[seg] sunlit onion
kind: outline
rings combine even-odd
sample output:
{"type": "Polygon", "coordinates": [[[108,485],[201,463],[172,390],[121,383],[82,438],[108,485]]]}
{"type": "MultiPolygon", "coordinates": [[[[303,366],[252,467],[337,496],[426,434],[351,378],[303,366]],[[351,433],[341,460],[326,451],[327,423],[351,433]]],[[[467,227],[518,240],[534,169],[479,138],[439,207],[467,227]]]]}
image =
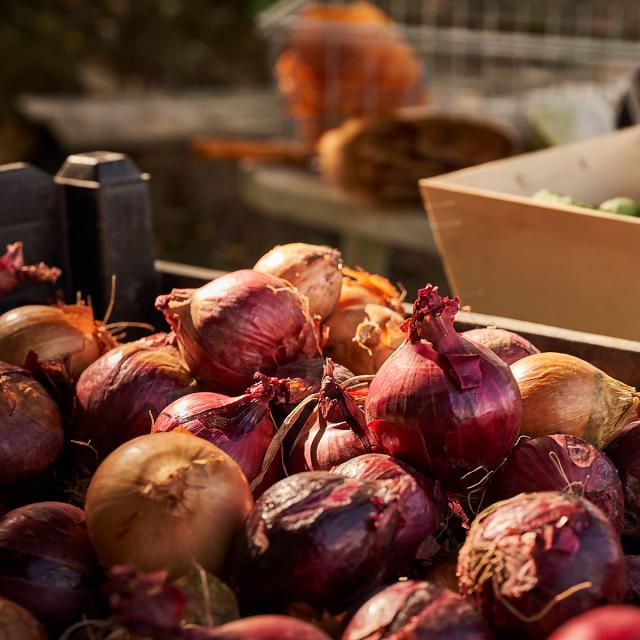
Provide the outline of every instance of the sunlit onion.
{"type": "Polygon", "coordinates": [[[519,335],[513,332],[493,327],[488,327],[469,330],[462,332],[464,336],[473,341],[484,346],[489,349],[509,365],[529,355],[535,354],[541,352],[531,342],[519,335]]]}
{"type": "Polygon", "coordinates": [[[41,624],[27,610],[11,601],[0,597],[0,640],[47,640],[47,635],[41,624]]]}
{"type": "Polygon", "coordinates": [[[376,304],[388,307],[402,314],[402,304],[403,294],[385,277],[367,272],[360,268],[354,269],[347,267],[343,267],[343,279],[338,308],[343,308],[354,305],[363,307],[367,304],[376,304]]]}
{"type": "Polygon", "coordinates": [[[563,625],[550,636],[547,640],[640,640],[640,610],[636,607],[625,605],[609,605],[596,608],[574,618],[563,625]]]}

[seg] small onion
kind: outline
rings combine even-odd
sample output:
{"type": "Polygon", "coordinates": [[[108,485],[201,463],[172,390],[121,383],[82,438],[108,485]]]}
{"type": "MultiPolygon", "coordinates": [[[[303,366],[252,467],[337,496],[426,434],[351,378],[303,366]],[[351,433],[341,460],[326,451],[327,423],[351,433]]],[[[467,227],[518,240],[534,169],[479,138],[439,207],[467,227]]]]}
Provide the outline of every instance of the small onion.
{"type": "Polygon", "coordinates": [[[0,362],[0,500],[13,503],[37,487],[46,477],[62,449],[64,436],[61,416],[57,405],[44,389],[27,371],[0,362]]]}
{"type": "Polygon", "coordinates": [[[313,315],[317,315],[324,320],[332,313],[339,299],[342,279],[342,257],[339,251],[327,246],[297,243],[276,246],[261,257],[253,268],[257,271],[273,275],[288,281],[297,289],[300,294],[307,297],[309,305],[309,312],[313,315]]]}
{"type": "Polygon", "coordinates": [[[225,275],[196,290],[173,290],[171,294],[158,297],[156,307],[164,312],[165,317],[176,333],[180,350],[190,368],[198,378],[214,391],[231,394],[240,394],[253,382],[254,372],[260,372],[269,375],[279,366],[303,357],[313,358],[321,355],[318,328],[309,314],[307,301],[287,282],[277,277],[252,270],[240,270],[225,275]]]}
{"type": "Polygon", "coordinates": [[[328,636],[318,628],[304,621],[287,616],[277,615],[263,615],[244,618],[206,631],[206,635],[200,636],[201,640],[330,640],[328,636]]]}
{"type": "Polygon", "coordinates": [[[0,594],[25,607],[41,621],[53,629],[59,629],[78,620],[82,615],[93,616],[100,610],[101,592],[103,577],[87,534],[84,511],[69,504],[54,502],[43,502],[28,505],[13,510],[4,515],[0,521],[0,594]]]}
{"type": "Polygon", "coordinates": [[[47,640],[47,635],[41,624],[24,608],[4,598],[0,597],[0,640],[47,640]]]}
{"type": "Polygon", "coordinates": [[[0,257],[0,296],[4,295],[14,289],[20,284],[25,281],[42,282],[55,283],[61,274],[60,268],[50,267],[41,262],[35,265],[24,265],[23,243],[19,241],[6,246],[6,253],[0,257]]]}
{"type": "Polygon", "coordinates": [[[230,546],[253,502],[247,481],[236,463],[216,446],[188,433],[173,432],[144,435],[127,442],[110,454],[98,468],[91,481],[86,498],[87,525],[93,545],[102,564],[107,568],[119,564],[133,564],[146,571],[166,570],[173,577],[186,573],[195,559],[206,570],[217,574],[221,569],[230,546]]]}
{"type": "Polygon", "coordinates": [[[497,503],[480,513],[473,523],[459,555],[458,574],[461,594],[483,611],[497,630],[524,638],[543,638],[572,617],[598,605],[620,602],[626,594],[625,560],[619,537],[603,513],[588,500],[553,492],[525,494],[497,503]]]}
{"type": "Polygon", "coordinates": [[[493,635],[478,612],[458,594],[430,583],[409,580],[392,585],[381,591],[366,602],[356,613],[349,623],[343,635],[342,640],[483,640],[492,640],[493,635]]]}
{"type": "Polygon", "coordinates": [[[518,494],[545,491],[559,491],[583,497],[589,500],[602,510],[618,533],[622,532],[624,520],[624,502],[622,485],[616,469],[610,460],[592,445],[577,437],[563,434],[520,440],[506,462],[492,479],[484,503],[489,504],[512,497],[518,494]]]}
{"type": "Polygon", "coordinates": [[[579,358],[567,354],[548,352],[529,356],[513,364],[511,368],[521,393],[523,410],[521,432],[532,437],[557,433],[564,433],[577,436],[601,449],[627,424],[636,417],[639,403],[638,395],[635,389],[609,376],[598,368],[579,358]]]}
{"type": "Polygon", "coordinates": [[[564,624],[551,635],[547,640],[640,640],[640,610],[636,607],[625,605],[610,605],[599,607],[578,616],[564,624]]]}
{"type": "Polygon", "coordinates": [[[532,343],[523,337],[513,332],[493,327],[488,327],[469,330],[462,332],[464,336],[469,339],[488,348],[507,364],[510,365],[519,360],[529,355],[535,354],[540,352],[532,343]]]}
{"type": "Polygon", "coordinates": [[[156,334],[137,341],[121,345],[105,354],[85,370],[78,381],[76,392],[77,400],[72,432],[75,440],[89,441],[101,459],[123,443],[138,436],[150,433],[153,421],[167,404],[193,390],[195,382],[179,355],[171,337],[164,334],[156,334]]]}
{"type": "Polygon", "coordinates": [[[103,323],[95,320],[91,308],[83,305],[50,306],[42,305],[26,305],[8,311],[0,317],[0,360],[22,367],[30,351],[35,352],[42,361],[58,359],[67,361],[67,366],[73,378],[77,379],[81,372],[101,355],[116,344],[103,323]]]}

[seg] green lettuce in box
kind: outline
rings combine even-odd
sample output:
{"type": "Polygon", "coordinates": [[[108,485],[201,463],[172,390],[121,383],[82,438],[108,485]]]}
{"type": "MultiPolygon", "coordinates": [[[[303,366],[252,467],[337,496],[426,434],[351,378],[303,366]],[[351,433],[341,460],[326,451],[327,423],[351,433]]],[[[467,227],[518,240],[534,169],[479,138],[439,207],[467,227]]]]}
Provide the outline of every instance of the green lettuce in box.
{"type": "Polygon", "coordinates": [[[599,210],[622,215],[640,216],[640,204],[631,198],[626,196],[609,199],[603,202],[596,207],[590,204],[577,200],[571,196],[559,193],[545,188],[538,191],[531,197],[535,200],[552,204],[556,204],[567,205],[599,210]]]}

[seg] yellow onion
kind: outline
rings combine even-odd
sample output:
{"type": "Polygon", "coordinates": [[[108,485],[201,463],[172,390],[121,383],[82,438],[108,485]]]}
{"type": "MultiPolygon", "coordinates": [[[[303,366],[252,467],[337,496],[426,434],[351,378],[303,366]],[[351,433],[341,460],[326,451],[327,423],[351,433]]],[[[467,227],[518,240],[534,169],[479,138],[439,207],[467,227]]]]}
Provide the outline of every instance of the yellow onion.
{"type": "Polygon", "coordinates": [[[230,546],[254,503],[248,484],[238,465],[215,445],[188,433],[174,431],[169,433],[153,433],[133,439],[112,452],[98,468],[88,489],[85,507],[88,531],[99,561],[107,568],[117,565],[132,564],[145,571],[165,570],[174,578],[187,572],[195,562],[214,574],[221,571],[230,546]]]}
{"type": "Polygon", "coordinates": [[[357,375],[374,374],[402,342],[406,337],[402,327],[404,317],[392,309],[376,304],[348,306],[337,311],[328,321],[329,335],[325,351],[327,355],[357,375]]]}
{"type": "Polygon", "coordinates": [[[355,305],[377,304],[388,307],[402,313],[402,302],[404,295],[388,279],[376,274],[371,274],[359,268],[355,269],[343,267],[343,280],[337,309],[355,305]]]}
{"type": "Polygon", "coordinates": [[[73,378],[77,378],[83,370],[116,343],[102,322],[94,320],[92,308],[84,305],[77,304],[63,306],[27,305],[15,308],[0,316],[0,360],[18,366],[23,366],[30,351],[34,351],[42,362],[57,359],[68,360],[67,365],[73,378]]]}
{"type": "Polygon", "coordinates": [[[276,246],[260,258],[254,267],[254,270],[274,275],[290,282],[300,293],[308,298],[310,314],[320,316],[323,321],[333,312],[340,296],[342,277],[342,257],[339,251],[328,246],[299,243],[293,243],[276,246]]]}
{"type": "Polygon", "coordinates": [[[577,436],[602,449],[622,428],[638,417],[639,395],[634,388],[611,377],[593,365],[579,358],[561,353],[547,352],[528,356],[511,365],[511,370],[520,390],[523,409],[521,434],[535,437],[559,433],[577,436]]]}

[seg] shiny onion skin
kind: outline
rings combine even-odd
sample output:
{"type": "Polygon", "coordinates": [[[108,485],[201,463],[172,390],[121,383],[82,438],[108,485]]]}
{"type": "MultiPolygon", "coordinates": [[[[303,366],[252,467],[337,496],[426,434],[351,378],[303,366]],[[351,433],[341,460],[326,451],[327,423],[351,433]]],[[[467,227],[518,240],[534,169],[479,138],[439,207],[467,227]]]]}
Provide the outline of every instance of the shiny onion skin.
{"type": "Polygon", "coordinates": [[[160,333],[136,341],[121,345],[105,354],[83,372],[76,387],[76,405],[72,428],[73,439],[81,441],[89,441],[101,459],[126,441],[151,432],[153,421],[168,404],[195,389],[195,381],[181,358],[172,336],[160,333]]]}
{"type": "Polygon", "coordinates": [[[640,421],[634,421],[622,430],[618,436],[610,443],[605,452],[617,469],[621,480],[624,494],[624,532],[626,536],[640,538],[640,421]]]}
{"type": "Polygon", "coordinates": [[[627,590],[624,557],[619,537],[603,513],[588,500],[555,492],[525,494],[497,503],[480,513],[474,521],[459,555],[458,570],[460,593],[481,610],[496,630],[516,637],[542,639],[567,620],[593,607],[622,601],[627,590]]]}
{"type": "Polygon", "coordinates": [[[638,395],[634,388],[612,378],[598,368],[583,360],[567,354],[547,352],[528,356],[511,365],[511,369],[520,389],[523,408],[521,433],[533,437],[561,432],[580,437],[600,449],[604,448],[624,426],[638,417],[638,395]]]}
{"type": "Polygon", "coordinates": [[[29,611],[11,601],[4,598],[0,597],[0,640],[47,640],[47,635],[41,623],[37,621],[29,611]]]}
{"type": "Polygon", "coordinates": [[[57,405],[40,384],[25,370],[0,362],[0,502],[15,503],[37,487],[47,476],[62,449],[64,437],[62,419],[57,405]]]}
{"type": "Polygon", "coordinates": [[[173,579],[190,569],[194,560],[211,573],[220,572],[230,546],[252,506],[253,502],[247,481],[236,463],[216,446],[191,434],[174,431],[170,433],[153,433],[133,439],[112,452],[98,468],[91,481],[86,498],[87,527],[95,550],[103,566],[107,568],[121,564],[133,564],[145,571],[166,570],[173,579]]]}
{"type": "Polygon", "coordinates": [[[301,243],[293,243],[277,246],[261,257],[253,268],[257,271],[273,275],[288,281],[304,296],[308,299],[310,314],[320,316],[323,321],[333,312],[340,296],[342,280],[342,256],[338,250],[327,246],[301,243]]]}
{"type": "Polygon", "coordinates": [[[157,297],[156,303],[177,335],[180,351],[193,373],[213,391],[229,394],[239,394],[252,384],[254,373],[259,372],[269,375],[279,366],[305,356],[311,358],[321,356],[318,325],[309,314],[307,301],[287,282],[277,277],[252,270],[240,270],[225,275],[197,289],[174,289],[170,294],[157,297]]]}
{"type": "Polygon", "coordinates": [[[626,605],[609,605],[607,606],[599,607],[578,616],[564,624],[551,635],[547,640],[640,640],[640,608],[626,605]]]}
{"type": "Polygon", "coordinates": [[[576,436],[558,434],[530,439],[522,439],[514,448],[508,459],[491,480],[483,505],[510,498],[518,494],[545,491],[558,491],[583,497],[591,501],[602,510],[618,533],[622,532],[624,521],[624,501],[622,484],[613,463],[592,445],[576,436]]]}
{"type": "Polygon", "coordinates": [[[153,426],[153,432],[167,432],[179,428],[186,430],[214,444],[234,459],[250,483],[260,473],[265,454],[276,432],[275,424],[271,415],[270,401],[279,398],[286,398],[288,394],[288,386],[286,381],[261,375],[261,379],[248,389],[245,394],[233,398],[221,394],[206,392],[195,393],[184,396],[165,407],[153,426]]]}
{"type": "Polygon", "coordinates": [[[328,472],[307,472],[290,476],[273,485],[259,498],[244,524],[229,565],[231,584],[238,592],[241,608],[249,612],[275,611],[293,603],[304,603],[318,609],[340,612],[379,585],[390,562],[402,564],[411,560],[412,550],[395,545],[394,541],[401,521],[399,502],[401,497],[393,481],[359,481],[328,472]]]}
{"type": "Polygon", "coordinates": [[[408,322],[407,339],[382,366],[371,383],[365,407],[367,420],[383,451],[408,463],[427,475],[441,481],[444,487],[453,491],[464,491],[481,480],[508,455],[518,436],[522,408],[519,392],[508,366],[490,351],[455,332],[453,322],[459,305],[457,297],[451,300],[438,294],[437,287],[428,285],[419,291],[412,317],[408,322]]]}
{"type": "Polygon", "coordinates": [[[202,640],[330,640],[328,636],[318,628],[306,622],[292,617],[279,615],[262,615],[240,619],[206,631],[206,635],[202,635],[202,640]]]}
{"type": "Polygon", "coordinates": [[[409,580],[394,584],[381,591],[363,604],[350,621],[341,640],[493,640],[493,635],[479,613],[457,593],[430,583],[409,580]]]}
{"type": "Polygon", "coordinates": [[[507,364],[510,365],[529,355],[535,354],[540,352],[532,343],[520,335],[510,331],[493,327],[480,328],[468,330],[462,333],[467,338],[486,347],[494,353],[507,364]]]}
{"type": "Polygon", "coordinates": [[[28,505],[10,511],[0,519],[0,594],[26,608],[49,628],[59,630],[85,616],[92,617],[101,610],[101,589],[104,579],[87,534],[84,511],[69,504],[57,502],[42,502],[28,505]]]}

